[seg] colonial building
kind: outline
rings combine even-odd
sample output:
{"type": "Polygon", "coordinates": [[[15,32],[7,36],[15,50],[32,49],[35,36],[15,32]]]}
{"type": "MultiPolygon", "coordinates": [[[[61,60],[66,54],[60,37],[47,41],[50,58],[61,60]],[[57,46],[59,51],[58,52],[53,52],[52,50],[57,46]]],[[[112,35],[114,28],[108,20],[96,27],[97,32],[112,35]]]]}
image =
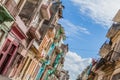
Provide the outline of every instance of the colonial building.
{"type": "Polygon", "coordinates": [[[60,80],[69,80],[70,76],[69,77],[69,72],[64,70],[63,69],[60,73],[60,80]]]}
{"type": "Polygon", "coordinates": [[[62,11],[64,7],[60,1],[61,0],[0,0],[0,74],[5,76],[14,80],[47,80],[47,79],[51,80],[56,80],[59,78],[55,76],[57,75],[56,71],[60,72],[63,66],[65,56],[68,50],[68,45],[64,45],[62,42],[65,38],[65,33],[63,28],[58,22],[59,19],[62,18],[62,11]],[[53,78],[54,75],[54,79],[53,78]]]}
{"type": "Polygon", "coordinates": [[[106,36],[108,39],[102,46],[100,49],[100,53],[99,51],[101,57],[94,66],[93,65],[90,73],[88,76],[88,80],[92,80],[90,79],[95,80],[119,80],[120,78],[120,10],[119,10],[115,17],[113,18],[113,22],[114,21],[112,25],[108,31],[106,35],[106,36]]]}
{"type": "Polygon", "coordinates": [[[24,5],[25,1],[26,0],[22,1],[18,0],[17,2],[13,0],[1,0],[0,5],[1,5],[0,7],[1,7],[0,11],[1,9],[0,13],[1,12],[0,16],[1,16],[1,41],[0,41],[2,45],[1,44],[0,51],[0,74],[7,76],[9,76],[11,72],[14,61],[15,63],[14,59],[16,55],[17,58],[18,54],[17,56],[17,51],[19,47],[20,44],[22,44],[22,39],[23,41],[26,37],[21,28],[22,28],[20,24],[21,24],[20,21],[19,17],[18,15],[22,8],[22,5],[24,5]]]}

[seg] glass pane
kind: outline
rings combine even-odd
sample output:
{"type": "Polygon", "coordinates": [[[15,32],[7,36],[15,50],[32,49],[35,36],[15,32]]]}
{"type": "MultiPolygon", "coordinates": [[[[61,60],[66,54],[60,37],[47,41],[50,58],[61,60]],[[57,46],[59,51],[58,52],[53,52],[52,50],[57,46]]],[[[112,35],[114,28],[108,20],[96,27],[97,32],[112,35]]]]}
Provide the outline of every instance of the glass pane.
{"type": "Polygon", "coordinates": [[[14,46],[13,44],[9,51],[9,54],[13,54],[16,48],[15,44],[14,46]]]}
{"type": "Polygon", "coordinates": [[[11,41],[9,40],[7,40],[3,48],[4,53],[6,50],[7,50],[9,46],[11,41]]]}
{"type": "Polygon", "coordinates": [[[2,59],[3,55],[1,52],[0,57],[0,61],[2,59]]]}

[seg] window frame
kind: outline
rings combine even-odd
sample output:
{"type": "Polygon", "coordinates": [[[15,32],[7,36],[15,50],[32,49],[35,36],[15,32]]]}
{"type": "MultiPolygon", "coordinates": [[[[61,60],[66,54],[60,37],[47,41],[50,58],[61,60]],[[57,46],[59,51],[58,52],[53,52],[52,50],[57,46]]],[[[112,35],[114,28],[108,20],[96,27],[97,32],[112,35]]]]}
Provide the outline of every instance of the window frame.
{"type": "Polygon", "coordinates": [[[4,38],[5,31],[1,29],[0,30],[0,41],[1,43],[3,36],[4,38]]]}

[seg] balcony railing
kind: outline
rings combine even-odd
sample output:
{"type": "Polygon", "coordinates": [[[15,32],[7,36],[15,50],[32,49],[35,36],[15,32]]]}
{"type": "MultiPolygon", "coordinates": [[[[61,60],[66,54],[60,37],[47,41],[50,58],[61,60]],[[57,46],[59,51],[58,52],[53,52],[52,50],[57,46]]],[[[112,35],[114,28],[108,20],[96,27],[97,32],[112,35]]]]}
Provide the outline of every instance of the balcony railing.
{"type": "Polygon", "coordinates": [[[110,38],[114,37],[116,33],[120,30],[120,23],[114,23],[109,30],[106,36],[109,38],[110,38]]]}
{"type": "Polygon", "coordinates": [[[42,50],[42,52],[40,56],[42,57],[40,58],[45,58],[46,54],[46,51],[44,50],[42,50]]]}
{"type": "Polygon", "coordinates": [[[26,34],[28,29],[27,28],[24,23],[19,16],[16,16],[16,21],[15,21],[20,29],[21,29],[24,34],[26,34]]]}
{"type": "Polygon", "coordinates": [[[104,68],[108,65],[113,65],[114,64],[114,60],[112,59],[115,59],[116,54],[114,57],[113,55],[115,51],[111,50],[105,57],[100,59],[97,63],[96,65],[96,69],[103,68],[104,68]]]}
{"type": "Polygon", "coordinates": [[[57,15],[61,18],[63,18],[63,14],[62,16],[63,12],[62,14],[62,8],[60,8],[59,11],[59,15],[57,15]]]}
{"type": "Polygon", "coordinates": [[[35,40],[33,43],[34,47],[38,50],[39,49],[39,45],[35,40]]]}
{"type": "Polygon", "coordinates": [[[100,51],[99,52],[101,57],[104,57],[110,52],[111,48],[111,44],[112,43],[108,42],[109,43],[105,42],[100,49],[100,51]]]}
{"type": "Polygon", "coordinates": [[[97,62],[96,66],[96,70],[103,66],[107,61],[106,59],[102,58],[97,62]]]}
{"type": "Polygon", "coordinates": [[[50,11],[51,4],[42,4],[41,9],[42,17],[47,20],[49,20],[51,16],[50,11]]]}
{"type": "Polygon", "coordinates": [[[61,74],[60,76],[60,71],[56,70],[55,72],[55,76],[58,78],[60,78],[61,74]]]}
{"type": "Polygon", "coordinates": [[[52,65],[47,65],[47,67],[50,71],[51,70],[53,69],[52,65]]]}
{"type": "Polygon", "coordinates": [[[114,61],[120,61],[120,52],[114,51],[113,52],[111,59],[112,63],[114,61]]]}
{"type": "Polygon", "coordinates": [[[68,51],[68,44],[64,45],[66,44],[62,44],[61,47],[61,48],[64,54],[65,52],[65,55],[68,51]]]}
{"type": "Polygon", "coordinates": [[[24,47],[24,46],[20,44],[18,49],[17,52],[20,53],[21,53],[24,47]]]}
{"type": "Polygon", "coordinates": [[[24,46],[20,44],[18,49],[17,52],[23,56],[25,57],[27,53],[27,50],[25,50],[24,46]]]}
{"type": "Polygon", "coordinates": [[[64,64],[65,59],[63,58],[65,57],[62,57],[61,62],[61,64],[64,64]]]}
{"type": "Polygon", "coordinates": [[[50,26],[48,33],[49,38],[52,38],[52,40],[55,36],[55,31],[56,33],[55,28],[51,28],[50,26]]]}
{"type": "Polygon", "coordinates": [[[40,40],[41,36],[37,29],[34,27],[30,27],[29,31],[28,31],[30,34],[32,38],[36,38],[36,39],[40,40]]]}
{"type": "Polygon", "coordinates": [[[62,49],[60,47],[56,47],[56,53],[58,54],[62,52],[62,49]]]}

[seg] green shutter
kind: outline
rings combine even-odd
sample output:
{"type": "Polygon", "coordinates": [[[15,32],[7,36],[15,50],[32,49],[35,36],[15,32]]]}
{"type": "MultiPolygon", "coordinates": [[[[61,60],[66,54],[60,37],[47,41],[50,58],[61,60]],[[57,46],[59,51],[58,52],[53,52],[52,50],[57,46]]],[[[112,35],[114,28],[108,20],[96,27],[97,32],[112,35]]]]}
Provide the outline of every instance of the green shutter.
{"type": "Polygon", "coordinates": [[[14,18],[13,18],[5,7],[0,5],[0,23],[3,23],[5,21],[14,21],[14,18]]]}

